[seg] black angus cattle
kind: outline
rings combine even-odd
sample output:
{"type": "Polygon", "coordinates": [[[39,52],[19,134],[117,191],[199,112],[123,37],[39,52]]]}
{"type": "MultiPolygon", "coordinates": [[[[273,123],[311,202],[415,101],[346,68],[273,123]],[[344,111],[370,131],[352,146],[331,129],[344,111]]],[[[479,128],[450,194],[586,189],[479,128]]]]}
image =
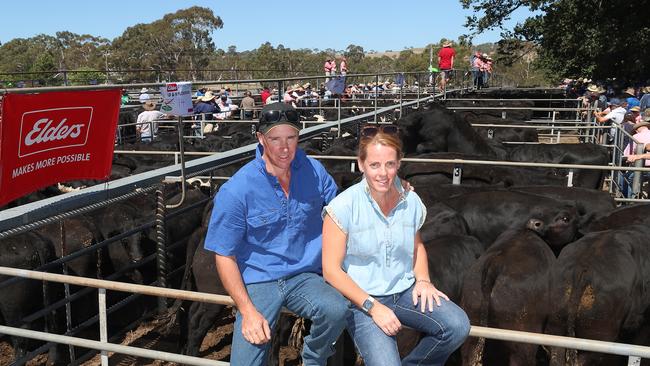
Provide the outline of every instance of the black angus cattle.
{"type": "MultiPolygon", "coordinates": [[[[555,257],[548,245],[533,231],[525,229],[504,231],[467,272],[462,291],[461,307],[465,310],[472,324],[481,326],[541,333],[543,330],[549,307],[550,274],[555,257]]],[[[482,361],[486,364],[535,365],[535,358],[538,346],[524,343],[487,341],[477,338],[469,337],[461,349],[463,365],[476,365],[482,361]]]]}
{"type": "Polygon", "coordinates": [[[650,204],[632,204],[634,205],[624,206],[601,215],[595,219],[585,228],[580,231],[587,233],[591,232],[612,229],[619,229],[631,225],[641,225],[650,226],[650,204]]]}
{"type": "Polygon", "coordinates": [[[494,144],[490,144],[475,132],[468,123],[463,121],[451,111],[436,103],[432,102],[427,105],[425,110],[413,112],[399,119],[396,123],[401,129],[404,148],[404,153],[408,155],[435,152],[455,152],[482,156],[486,158],[505,158],[505,151],[494,144]]]}
{"type": "Polygon", "coordinates": [[[616,202],[608,192],[599,190],[577,187],[545,186],[537,185],[535,186],[517,186],[508,188],[511,190],[547,197],[554,199],[573,202],[577,209],[579,214],[594,217],[608,213],[616,208],[616,202]]]}
{"type": "MultiPolygon", "coordinates": [[[[467,164],[462,165],[450,163],[412,162],[402,161],[399,175],[410,181],[416,188],[429,187],[435,184],[447,184],[453,181],[456,166],[462,167],[461,182],[465,185],[487,185],[508,187],[513,186],[526,186],[540,184],[558,186],[566,186],[566,177],[556,175],[551,171],[545,169],[530,167],[516,167],[485,165],[467,164]]],[[[480,156],[456,153],[429,153],[417,155],[412,157],[424,159],[442,159],[487,160],[480,156]]]]}
{"type": "Polygon", "coordinates": [[[489,124],[496,125],[524,125],[523,121],[510,118],[501,118],[486,114],[479,113],[478,111],[456,111],[461,119],[468,123],[485,139],[491,139],[498,142],[539,142],[537,129],[532,128],[510,127],[506,128],[502,127],[487,127],[480,126],[489,124]]]}
{"type": "MultiPolygon", "coordinates": [[[[62,324],[59,320],[60,311],[53,311],[45,315],[45,319],[39,318],[26,325],[22,319],[54,303],[62,297],[62,292],[59,285],[51,282],[22,279],[6,284],[12,277],[0,275],[0,290],[2,294],[0,298],[0,324],[12,327],[31,329],[51,333],[61,334],[62,324]]],[[[34,232],[27,232],[22,234],[11,236],[0,240],[0,266],[29,270],[33,270],[46,264],[55,258],[52,243],[46,238],[34,232]]],[[[38,346],[35,342],[26,338],[12,337],[11,341],[13,346],[15,359],[21,358],[38,346]]],[[[64,364],[65,352],[56,345],[49,349],[48,364],[64,364]]]]}
{"type": "MultiPolygon", "coordinates": [[[[508,100],[494,101],[480,100],[480,99],[471,101],[465,100],[454,100],[452,97],[443,102],[446,108],[459,112],[468,110],[468,109],[483,115],[487,115],[498,118],[502,118],[505,113],[506,118],[523,121],[530,120],[533,116],[533,112],[529,109],[535,107],[535,103],[533,101],[521,100],[508,100]],[[473,109],[474,107],[485,108],[491,108],[489,109],[473,109]],[[515,109],[498,109],[499,107],[508,108],[517,108],[515,109]],[[462,109],[456,109],[453,107],[464,108],[462,109]]],[[[477,95],[468,94],[463,97],[468,98],[477,97],[477,95]]],[[[489,94],[486,98],[490,98],[489,94]]]]}
{"type": "Polygon", "coordinates": [[[574,206],[568,203],[547,198],[542,200],[537,196],[519,192],[501,191],[487,191],[471,193],[453,197],[442,202],[459,213],[468,225],[470,235],[474,236],[482,242],[485,246],[489,246],[501,233],[510,228],[521,228],[528,227],[534,230],[557,252],[565,245],[575,239],[578,232],[580,219],[574,206]]]}
{"type": "MultiPolygon", "coordinates": [[[[512,161],[568,164],[593,165],[607,166],[610,161],[608,147],[592,144],[585,143],[583,144],[553,144],[523,145],[507,147],[508,153],[508,160],[512,161]]],[[[576,169],[573,180],[573,186],[596,189],[600,189],[603,183],[604,175],[604,171],[598,170],[576,169]]],[[[557,169],[557,174],[565,177],[568,173],[568,169],[557,169]]]]}
{"type": "MultiPolygon", "coordinates": [[[[551,290],[552,310],[545,332],[549,334],[606,341],[647,345],[648,326],[646,316],[650,302],[650,249],[648,242],[650,231],[646,225],[635,225],[623,229],[601,231],[590,233],[579,240],[566,246],[559,255],[552,279],[553,286],[551,290]]],[[[623,365],[627,364],[623,357],[589,352],[581,352],[551,348],[551,365],[575,364],[580,365],[623,365]]]]}

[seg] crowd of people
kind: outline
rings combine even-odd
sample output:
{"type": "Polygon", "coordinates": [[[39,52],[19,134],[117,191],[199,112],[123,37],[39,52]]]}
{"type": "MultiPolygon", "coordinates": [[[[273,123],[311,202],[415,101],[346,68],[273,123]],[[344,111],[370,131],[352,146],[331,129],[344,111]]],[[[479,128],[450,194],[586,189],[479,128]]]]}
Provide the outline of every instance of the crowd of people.
{"type": "MultiPolygon", "coordinates": [[[[650,84],[642,87],[630,85],[624,87],[610,82],[593,82],[589,79],[585,78],[580,80],[564,79],[561,87],[565,88],[568,96],[579,98],[583,107],[595,106],[594,117],[597,123],[610,126],[607,142],[614,143],[620,128],[632,135],[633,141],[626,135],[621,138],[625,146],[621,154],[630,164],[642,159],[646,159],[645,166],[650,168],[650,152],[637,153],[637,142],[650,147],[650,110],[650,84]]],[[[630,197],[632,192],[628,188],[632,173],[626,173],[626,178],[620,182],[624,196],[630,197]]],[[[645,181],[650,177],[645,172],[642,176],[645,181]]]]}

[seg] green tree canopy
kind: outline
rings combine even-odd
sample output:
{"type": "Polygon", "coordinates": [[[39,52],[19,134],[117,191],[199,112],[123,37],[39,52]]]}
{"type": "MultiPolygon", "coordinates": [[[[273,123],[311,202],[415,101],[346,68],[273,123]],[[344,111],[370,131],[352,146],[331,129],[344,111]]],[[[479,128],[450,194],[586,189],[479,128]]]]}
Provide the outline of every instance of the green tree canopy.
{"type": "Polygon", "coordinates": [[[503,30],[504,41],[500,42],[502,53],[510,55],[521,55],[521,48],[530,43],[538,46],[539,64],[546,68],[551,74],[558,76],[589,77],[598,79],[613,78],[644,81],[650,77],[647,59],[650,55],[650,24],[646,11],[650,6],[650,0],[625,1],[621,0],[506,0],[499,1],[483,0],[460,0],[462,5],[475,11],[475,15],[468,17],[466,25],[471,32],[470,37],[489,29],[501,28],[515,10],[525,8],[534,11],[533,15],[510,30],[503,30]]]}

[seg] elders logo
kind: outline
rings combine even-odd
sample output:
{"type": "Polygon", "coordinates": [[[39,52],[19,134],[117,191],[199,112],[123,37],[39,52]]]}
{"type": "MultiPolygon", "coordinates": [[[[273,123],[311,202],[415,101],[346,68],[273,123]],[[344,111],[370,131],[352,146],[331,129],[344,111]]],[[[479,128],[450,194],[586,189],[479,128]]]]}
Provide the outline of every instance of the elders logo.
{"type": "Polygon", "coordinates": [[[178,91],[178,87],[176,83],[170,83],[166,85],[167,91],[168,92],[173,92],[178,91]]]}
{"type": "Polygon", "coordinates": [[[46,151],[77,146],[83,146],[87,143],[92,119],[93,107],[70,107],[68,108],[58,108],[34,111],[24,113],[21,120],[20,141],[18,152],[18,157],[23,157],[46,151]]]}

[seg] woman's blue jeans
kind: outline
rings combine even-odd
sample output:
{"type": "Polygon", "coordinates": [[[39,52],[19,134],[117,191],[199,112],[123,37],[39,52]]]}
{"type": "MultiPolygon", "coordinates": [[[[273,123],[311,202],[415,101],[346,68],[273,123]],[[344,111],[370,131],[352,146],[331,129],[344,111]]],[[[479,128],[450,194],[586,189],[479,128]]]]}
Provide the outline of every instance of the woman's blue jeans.
{"type": "Polygon", "coordinates": [[[374,298],[393,310],[395,314],[403,326],[407,326],[423,333],[423,337],[410,354],[401,361],[399,355],[395,338],[387,335],[376,325],[370,316],[352,304],[347,320],[347,328],[353,339],[357,348],[362,356],[366,366],[427,365],[443,365],[451,353],[461,345],[469,334],[470,324],[467,316],[463,310],[452,302],[441,299],[441,306],[434,306],[432,313],[427,310],[422,314],[419,304],[414,306],[412,300],[412,294],[413,286],[407,290],[398,294],[378,297],[374,298]]]}
{"type": "MultiPolygon", "coordinates": [[[[325,282],[320,275],[313,273],[302,273],[297,275],[273,281],[246,285],[248,294],[256,308],[268,321],[272,329],[275,328],[282,306],[300,316],[310,319],[312,323],[310,334],[305,337],[302,357],[304,366],[321,366],[326,365],[327,360],[334,352],[334,345],[345,326],[345,320],[348,308],[348,301],[337,291],[325,282]]],[[[261,345],[254,345],[244,339],[241,331],[242,321],[241,315],[238,311],[234,327],[230,365],[238,366],[265,365],[271,342],[261,345]]]]}

